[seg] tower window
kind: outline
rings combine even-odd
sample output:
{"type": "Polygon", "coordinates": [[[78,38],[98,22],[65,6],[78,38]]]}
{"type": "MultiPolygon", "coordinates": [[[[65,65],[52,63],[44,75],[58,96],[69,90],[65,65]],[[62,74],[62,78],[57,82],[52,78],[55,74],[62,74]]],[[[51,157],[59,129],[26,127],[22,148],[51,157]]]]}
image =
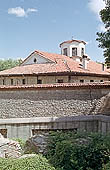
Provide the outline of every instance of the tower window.
{"type": "Polygon", "coordinates": [[[65,56],[69,55],[67,53],[67,48],[64,48],[63,51],[63,55],[67,55],[65,56]]]}
{"type": "Polygon", "coordinates": [[[38,62],[37,61],[36,57],[35,59],[34,57],[34,63],[38,62]]]}
{"type": "Polygon", "coordinates": [[[85,55],[84,54],[84,48],[82,48],[81,51],[81,56],[85,55]]]}
{"type": "Polygon", "coordinates": [[[72,56],[77,56],[77,48],[72,48],[72,56]]]}

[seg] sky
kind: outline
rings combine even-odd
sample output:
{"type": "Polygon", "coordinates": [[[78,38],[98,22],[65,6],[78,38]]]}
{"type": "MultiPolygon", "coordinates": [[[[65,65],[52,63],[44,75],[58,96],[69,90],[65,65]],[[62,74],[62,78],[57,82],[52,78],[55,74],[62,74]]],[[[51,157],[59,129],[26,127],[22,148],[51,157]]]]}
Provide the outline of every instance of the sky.
{"type": "Polygon", "coordinates": [[[13,58],[11,59],[25,58],[32,52],[35,50],[39,50],[54,53],[60,53],[60,49],[59,45],[62,41],[74,39],[83,40],[87,42],[86,49],[86,54],[88,54],[92,60],[97,61],[104,62],[103,50],[98,47],[98,42],[96,42],[97,35],[96,34],[97,32],[104,31],[104,27],[99,15],[99,11],[105,7],[105,4],[103,0],[1,0],[0,7],[0,39],[1,43],[0,44],[0,59],[4,59],[13,58]]]}

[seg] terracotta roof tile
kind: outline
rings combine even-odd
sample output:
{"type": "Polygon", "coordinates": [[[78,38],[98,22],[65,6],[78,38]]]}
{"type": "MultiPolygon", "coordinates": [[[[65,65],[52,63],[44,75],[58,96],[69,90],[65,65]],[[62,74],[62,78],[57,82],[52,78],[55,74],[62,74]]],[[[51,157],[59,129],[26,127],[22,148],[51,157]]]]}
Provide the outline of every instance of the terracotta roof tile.
{"type": "Polygon", "coordinates": [[[50,53],[38,51],[33,52],[43,56],[44,57],[54,62],[50,63],[42,64],[37,64],[23,65],[15,67],[11,69],[5,70],[0,72],[0,76],[4,76],[21,75],[32,75],[37,74],[35,75],[42,74],[46,74],[63,73],[68,73],[68,72],[72,74],[76,73],[77,74],[92,74],[110,76],[110,69],[107,69],[106,66],[104,71],[102,71],[102,64],[97,63],[90,60],[88,64],[87,69],[85,69],[80,65],[82,64],[78,62],[67,56],[63,55],[50,53]]]}
{"type": "Polygon", "coordinates": [[[28,89],[30,90],[37,89],[35,90],[40,89],[53,88],[51,89],[56,88],[69,88],[67,89],[74,88],[72,89],[76,88],[80,89],[85,88],[83,89],[90,88],[110,88],[110,82],[103,82],[101,83],[62,83],[50,84],[46,84],[30,85],[24,85],[20,86],[22,85],[12,86],[7,86],[3,85],[5,86],[1,85],[3,86],[0,85],[0,90],[18,90],[16,89],[20,90],[18,89],[24,90],[28,90],[28,89]]]}
{"type": "Polygon", "coordinates": [[[69,41],[65,41],[61,43],[60,44],[60,48],[61,46],[61,45],[65,43],[69,43],[76,42],[86,44],[86,42],[85,41],[77,40],[67,40],[69,41]]]}

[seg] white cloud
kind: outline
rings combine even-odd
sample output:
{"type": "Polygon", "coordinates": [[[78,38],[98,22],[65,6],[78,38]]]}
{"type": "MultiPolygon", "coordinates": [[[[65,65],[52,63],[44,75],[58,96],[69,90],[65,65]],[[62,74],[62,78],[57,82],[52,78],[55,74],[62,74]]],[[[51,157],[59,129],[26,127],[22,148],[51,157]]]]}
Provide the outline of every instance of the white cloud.
{"type": "Polygon", "coordinates": [[[32,8],[28,8],[27,11],[27,13],[33,12],[37,12],[39,10],[32,8]]]}
{"type": "Polygon", "coordinates": [[[97,26],[98,31],[105,32],[106,30],[101,20],[100,15],[100,11],[106,7],[104,6],[106,6],[104,1],[102,0],[89,0],[88,4],[89,8],[96,16],[100,23],[99,22],[98,28],[97,26]]]}
{"type": "Polygon", "coordinates": [[[89,0],[89,3],[88,4],[91,11],[95,14],[96,14],[96,15],[100,21],[100,15],[99,14],[101,10],[105,8],[105,2],[102,0],[89,0]]]}
{"type": "Polygon", "coordinates": [[[22,17],[26,16],[26,13],[24,9],[20,7],[15,7],[17,8],[9,8],[8,10],[8,14],[13,14],[17,16],[18,17],[22,17]]]}
{"type": "Polygon", "coordinates": [[[31,8],[26,9],[28,10],[24,10],[24,8],[18,7],[14,8],[9,8],[8,10],[8,14],[12,14],[17,16],[18,17],[24,17],[28,16],[28,14],[33,12],[37,12],[37,9],[31,8]]]}

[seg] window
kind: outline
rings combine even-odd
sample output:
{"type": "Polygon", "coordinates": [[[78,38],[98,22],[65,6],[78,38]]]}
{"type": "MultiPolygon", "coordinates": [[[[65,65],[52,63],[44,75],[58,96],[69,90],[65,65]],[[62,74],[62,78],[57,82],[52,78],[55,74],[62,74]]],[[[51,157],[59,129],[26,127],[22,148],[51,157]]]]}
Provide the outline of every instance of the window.
{"type": "Polygon", "coordinates": [[[37,80],[37,84],[42,84],[42,80],[37,80]]]}
{"type": "Polygon", "coordinates": [[[84,54],[84,48],[82,48],[81,51],[81,56],[85,55],[84,54]]]}
{"type": "Polygon", "coordinates": [[[11,85],[13,85],[13,79],[11,79],[11,85]]]}
{"type": "Polygon", "coordinates": [[[90,82],[94,82],[94,80],[90,80],[90,82]]]}
{"type": "Polygon", "coordinates": [[[80,83],[84,83],[84,80],[80,80],[80,83]]]}
{"type": "Polygon", "coordinates": [[[58,82],[59,83],[63,83],[63,79],[59,79],[58,82]]]}
{"type": "Polygon", "coordinates": [[[77,56],[77,48],[72,48],[72,56],[77,56]]]}
{"type": "Polygon", "coordinates": [[[3,85],[5,85],[5,80],[3,78],[3,85]]]}
{"type": "Polygon", "coordinates": [[[22,84],[26,84],[25,79],[22,79],[22,84]]]}
{"type": "Polygon", "coordinates": [[[103,80],[100,80],[100,82],[103,82],[103,80]]]}
{"type": "Polygon", "coordinates": [[[34,63],[38,62],[37,61],[36,57],[35,59],[34,57],[34,63]]]}
{"type": "Polygon", "coordinates": [[[67,55],[65,56],[69,55],[67,53],[67,48],[64,48],[63,51],[63,55],[67,55]]]}

